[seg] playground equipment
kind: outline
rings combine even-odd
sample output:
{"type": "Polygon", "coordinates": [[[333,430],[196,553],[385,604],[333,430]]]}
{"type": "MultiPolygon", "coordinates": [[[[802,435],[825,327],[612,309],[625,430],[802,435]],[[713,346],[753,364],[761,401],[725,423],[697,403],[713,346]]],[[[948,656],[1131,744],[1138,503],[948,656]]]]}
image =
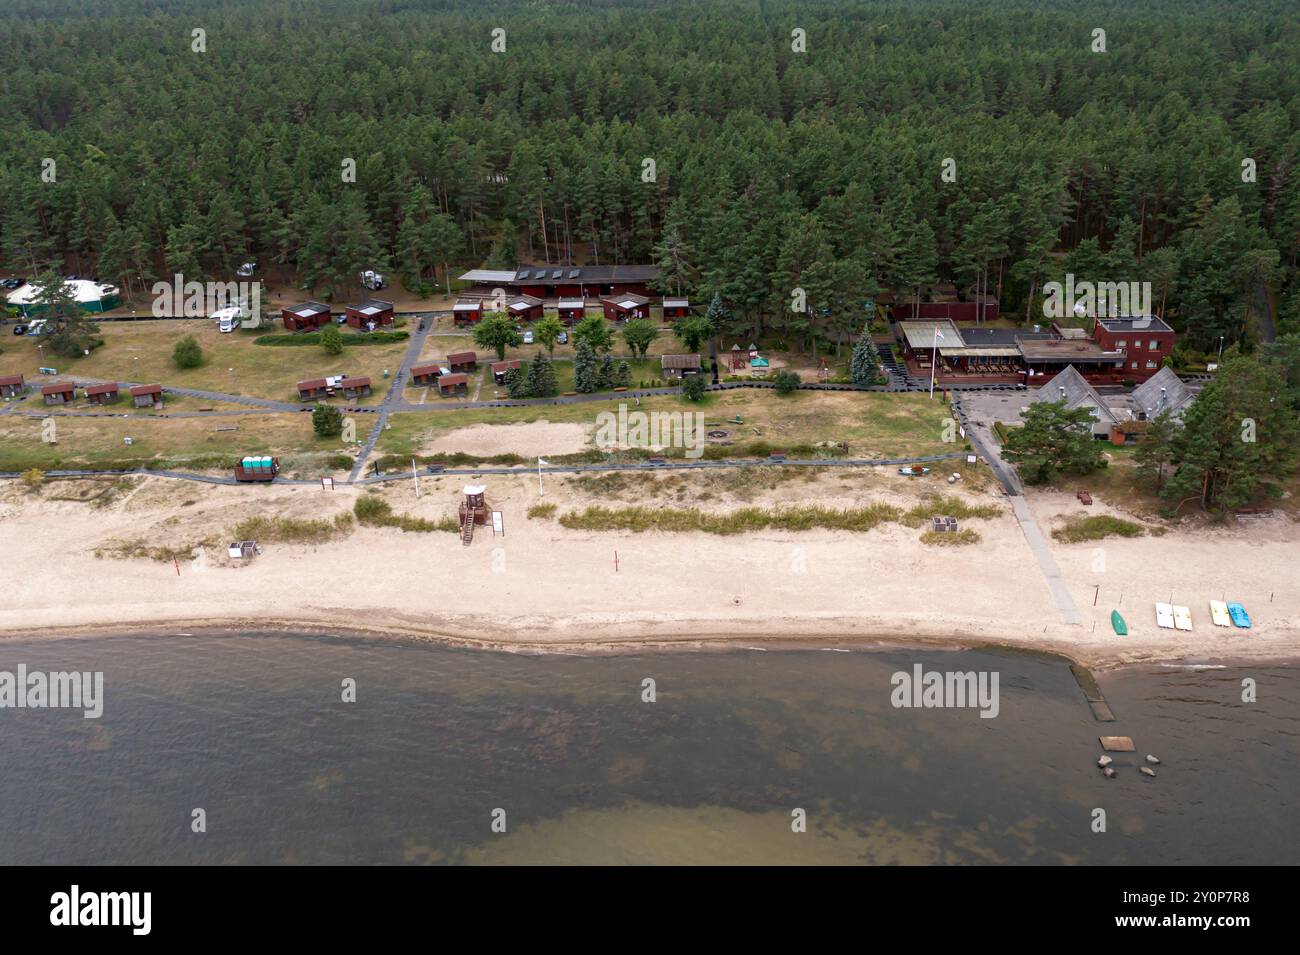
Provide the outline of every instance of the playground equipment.
{"type": "Polygon", "coordinates": [[[464,498],[459,507],[459,519],[462,544],[466,547],[472,543],[475,524],[486,524],[490,515],[485,500],[485,485],[466,485],[463,490],[464,498]]]}

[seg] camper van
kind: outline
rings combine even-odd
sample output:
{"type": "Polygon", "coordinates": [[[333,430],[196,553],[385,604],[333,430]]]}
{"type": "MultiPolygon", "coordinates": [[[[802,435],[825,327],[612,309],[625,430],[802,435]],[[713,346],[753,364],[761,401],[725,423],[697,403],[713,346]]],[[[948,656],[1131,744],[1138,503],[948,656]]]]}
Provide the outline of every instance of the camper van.
{"type": "Polygon", "coordinates": [[[231,305],[214,312],[211,317],[218,325],[219,332],[223,333],[234,332],[240,325],[244,317],[243,309],[239,306],[231,305]]]}

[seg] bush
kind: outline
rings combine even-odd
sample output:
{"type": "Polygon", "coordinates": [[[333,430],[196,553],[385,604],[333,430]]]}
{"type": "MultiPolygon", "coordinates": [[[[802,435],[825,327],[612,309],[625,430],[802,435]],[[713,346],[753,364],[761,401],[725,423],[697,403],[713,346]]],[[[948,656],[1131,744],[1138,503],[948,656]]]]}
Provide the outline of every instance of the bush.
{"type": "Polygon", "coordinates": [[[21,473],[21,479],[25,486],[29,488],[34,489],[42,484],[45,477],[44,473],[41,469],[33,467],[21,473]]]}
{"type": "Polygon", "coordinates": [[[701,401],[705,395],[706,391],[706,383],[702,374],[686,375],[683,382],[682,389],[683,396],[689,400],[695,402],[701,401]]]}
{"type": "Polygon", "coordinates": [[[343,416],[339,408],[331,405],[317,405],[312,411],[312,419],[313,429],[318,437],[333,437],[342,434],[343,416]]]}
{"type": "Polygon", "coordinates": [[[181,369],[191,369],[199,367],[203,360],[202,348],[193,336],[186,336],[178,341],[173,349],[172,358],[175,365],[181,369]]]}
{"type": "Polygon", "coordinates": [[[793,393],[798,388],[801,383],[801,379],[796,373],[789,371],[781,371],[776,373],[772,379],[775,385],[775,389],[778,394],[787,395],[793,393]]]}
{"type": "Polygon", "coordinates": [[[531,519],[549,519],[554,517],[557,507],[555,503],[548,502],[535,504],[529,507],[526,515],[531,519]]]}
{"type": "Polygon", "coordinates": [[[344,347],[341,333],[337,327],[333,326],[329,326],[323,330],[320,334],[321,345],[328,354],[337,355],[341,353],[344,347]]]}
{"type": "Polygon", "coordinates": [[[352,514],[340,513],[331,520],[305,520],[281,517],[256,517],[243,520],[232,529],[231,537],[240,540],[256,540],[264,542],[303,543],[321,543],[350,533],[353,528],[352,514]]]}

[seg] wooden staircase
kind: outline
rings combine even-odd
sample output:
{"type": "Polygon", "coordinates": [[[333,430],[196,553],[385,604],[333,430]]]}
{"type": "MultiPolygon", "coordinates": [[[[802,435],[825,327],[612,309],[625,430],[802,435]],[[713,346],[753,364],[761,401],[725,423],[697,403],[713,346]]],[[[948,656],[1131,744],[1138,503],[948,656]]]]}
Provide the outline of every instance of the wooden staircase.
{"type": "Polygon", "coordinates": [[[472,508],[465,508],[461,516],[461,537],[463,546],[469,546],[472,542],[475,524],[475,516],[472,508]]]}

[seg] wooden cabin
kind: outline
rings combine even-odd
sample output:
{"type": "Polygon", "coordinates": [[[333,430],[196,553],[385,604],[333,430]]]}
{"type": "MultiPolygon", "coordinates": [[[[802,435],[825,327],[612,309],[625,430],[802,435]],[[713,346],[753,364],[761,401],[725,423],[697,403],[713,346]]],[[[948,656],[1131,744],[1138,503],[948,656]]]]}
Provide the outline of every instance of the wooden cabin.
{"type": "Polygon", "coordinates": [[[297,386],[299,401],[305,401],[327,398],[330,392],[329,385],[325,378],[298,381],[297,386]]]}
{"type": "Polygon", "coordinates": [[[689,300],[684,297],[665,297],[663,300],[663,316],[665,320],[673,320],[691,315],[691,308],[689,300]]]}
{"type": "Polygon", "coordinates": [[[369,299],[358,304],[350,305],[345,308],[345,321],[348,326],[359,329],[380,328],[394,324],[394,305],[390,302],[374,299],[369,299]]]}
{"type": "Polygon", "coordinates": [[[371,377],[344,377],[339,386],[346,398],[355,398],[368,396],[372,393],[371,377]]]}
{"type": "Polygon", "coordinates": [[[441,376],[437,379],[440,397],[454,396],[459,395],[463,396],[468,394],[469,375],[462,373],[451,373],[441,376]]]}
{"type": "Polygon", "coordinates": [[[680,355],[662,355],[661,360],[661,366],[665,378],[674,379],[681,378],[686,375],[699,373],[701,369],[701,359],[699,354],[684,354],[680,355]]]}
{"type": "Polygon", "coordinates": [[[285,328],[290,331],[311,331],[330,323],[331,319],[329,306],[318,302],[308,302],[282,308],[282,317],[285,328]]]}
{"type": "Polygon", "coordinates": [[[25,389],[25,384],[24,375],[20,375],[0,376],[0,397],[15,397],[24,393],[25,389]]]}
{"type": "Polygon", "coordinates": [[[510,299],[507,303],[506,310],[509,315],[517,321],[530,322],[541,319],[543,315],[543,300],[529,295],[520,295],[510,299]]]}
{"type": "Polygon", "coordinates": [[[586,308],[586,300],[582,297],[568,297],[559,299],[558,306],[558,315],[561,321],[567,324],[572,325],[584,320],[586,308]]]}
{"type": "Polygon", "coordinates": [[[416,386],[429,386],[435,384],[442,372],[441,365],[435,363],[414,366],[410,369],[411,383],[416,386]]]}
{"type": "Polygon", "coordinates": [[[476,298],[462,297],[454,303],[452,312],[454,324],[459,325],[471,325],[482,320],[483,316],[483,304],[481,299],[476,298]]]}
{"type": "Polygon", "coordinates": [[[475,352],[469,351],[450,354],[447,359],[447,365],[451,372],[466,372],[476,370],[477,366],[477,357],[475,352]]]}
{"type": "Polygon", "coordinates": [[[620,295],[601,297],[601,303],[605,318],[610,321],[626,321],[632,319],[643,319],[649,317],[649,299],[641,295],[628,293],[620,295]]]}
{"type": "Polygon", "coordinates": [[[130,387],[129,392],[134,407],[151,407],[163,403],[163,390],[161,384],[146,384],[130,387]]]}
{"type": "Polygon", "coordinates": [[[117,401],[119,396],[119,385],[115,382],[87,385],[84,390],[85,396],[88,401],[95,404],[103,404],[117,401]]]}
{"type": "Polygon", "coordinates": [[[51,384],[43,386],[41,391],[46,405],[56,405],[70,403],[75,400],[75,384],[70,382],[56,382],[51,384]]]}
{"type": "Polygon", "coordinates": [[[507,373],[512,370],[521,370],[521,361],[517,359],[495,362],[491,364],[490,369],[495,381],[499,385],[504,384],[507,373]]]}

